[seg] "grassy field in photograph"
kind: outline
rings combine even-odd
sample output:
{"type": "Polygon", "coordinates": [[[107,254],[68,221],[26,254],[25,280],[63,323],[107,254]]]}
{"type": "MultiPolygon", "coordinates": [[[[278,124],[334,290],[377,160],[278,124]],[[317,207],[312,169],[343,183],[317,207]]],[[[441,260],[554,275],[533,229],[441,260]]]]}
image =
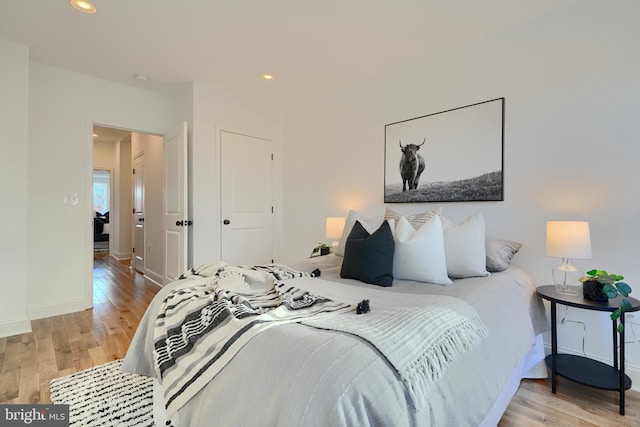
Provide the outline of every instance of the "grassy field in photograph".
{"type": "Polygon", "coordinates": [[[433,202],[462,201],[497,201],[502,200],[502,173],[499,171],[495,171],[472,178],[454,181],[426,183],[413,190],[402,192],[402,184],[387,185],[385,189],[385,202],[390,203],[433,202]]]}

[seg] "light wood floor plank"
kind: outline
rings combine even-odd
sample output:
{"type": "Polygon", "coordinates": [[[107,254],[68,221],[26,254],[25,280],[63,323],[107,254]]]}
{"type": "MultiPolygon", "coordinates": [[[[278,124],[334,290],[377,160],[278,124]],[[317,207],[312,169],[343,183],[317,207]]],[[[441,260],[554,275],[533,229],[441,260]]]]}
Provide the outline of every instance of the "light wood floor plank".
{"type": "Polygon", "coordinates": [[[55,378],[59,377],[59,373],[55,359],[48,359],[46,360],[40,360],[38,365],[39,369],[40,391],[40,395],[41,403],[50,403],[49,385],[51,380],[55,378]]]}
{"type": "Polygon", "coordinates": [[[556,395],[551,393],[550,380],[523,380],[517,393],[512,400],[498,427],[513,427],[542,425],[547,426],[595,426],[599,427],[640,426],[640,392],[628,390],[625,394],[626,401],[625,410],[626,416],[621,416],[618,412],[618,393],[612,391],[600,390],[574,383],[559,376],[556,395]],[[522,416],[526,421],[523,425],[522,416]]]}
{"type": "Polygon", "coordinates": [[[0,404],[17,398],[19,394],[20,374],[20,368],[18,368],[11,370],[0,372],[0,404]]]}
{"type": "Polygon", "coordinates": [[[20,376],[18,399],[22,402],[34,404],[41,403],[40,383],[38,370],[28,373],[22,368],[20,376]]]}

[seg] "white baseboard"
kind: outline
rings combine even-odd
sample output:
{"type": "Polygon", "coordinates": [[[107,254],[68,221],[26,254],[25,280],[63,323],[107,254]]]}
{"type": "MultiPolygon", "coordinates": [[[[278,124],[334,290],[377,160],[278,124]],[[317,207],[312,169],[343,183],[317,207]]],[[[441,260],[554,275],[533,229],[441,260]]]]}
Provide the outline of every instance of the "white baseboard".
{"type": "Polygon", "coordinates": [[[144,273],[145,280],[147,280],[161,287],[163,286],[163,276],[149,269],[145,269],[145,275],[144,273]]]}
{"type": "Polygon", "coordinates": [[[109,254],[119,261],[128,260],[132,259],[132,254],[131,252],[125,253],[121,253],[113,251],[109,254]]]}
{"type": "Polygon", "coordinates": [[[82,299],[76,299],[58,303],[29,307],[28,314],[30,319],[38,319],[81,311],[91,308],[93,307],[90,303],[87,307],[87,302],[82,299]]]}
{"type": "Polygon", "coordinates": [[[632,386],[631,389],[635,391],[640,391],[640,368],[626,364],[625,367],[625,374],[629,376],[632,382],[632,386]]]}
{"type": "Polygon", "coordinates": [[[27,318],[20,318],[16,319],[13,319],[0,322],[0,338],[5,337],[11,336],[19,334],[31,332],[31,321],[27,318]]]}
{"type": "MultiPolygon", "coordinates": [[[[640,391],[640,367],[635,366],[625,362],[625,374],[631,379],[632,383],[631,389],[635,391],[640,391]]],[[[575,355],[587,357],[594,360],[610,365],[612,364],[612,360],[603,358],[596,356],[587,354],[586,356],[582,352],[578,352],[574,350],[564,347],[558,346],[558,353],[575,355]]],[[[551,354],[551,348],[549,344],[545,344],[545,354],[551,354]]]]}

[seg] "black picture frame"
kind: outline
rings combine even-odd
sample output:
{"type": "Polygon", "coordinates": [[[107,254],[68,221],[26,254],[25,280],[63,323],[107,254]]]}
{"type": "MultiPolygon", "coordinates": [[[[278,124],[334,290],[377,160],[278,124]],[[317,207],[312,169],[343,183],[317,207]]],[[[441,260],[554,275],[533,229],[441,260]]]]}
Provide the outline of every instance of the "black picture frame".
{"type": "Polygon", "coordinates": [[[499,201],[504,201],[504,120],[505,98],[501,97],[385,125],[385,144],[384,203],[499,201]],[[420,155],[425,165],[416,187],[414,178],[421,165],[414,154],[420,155]],[[402,156],[406,156],[405,161],[401,163],[402,156]]]}

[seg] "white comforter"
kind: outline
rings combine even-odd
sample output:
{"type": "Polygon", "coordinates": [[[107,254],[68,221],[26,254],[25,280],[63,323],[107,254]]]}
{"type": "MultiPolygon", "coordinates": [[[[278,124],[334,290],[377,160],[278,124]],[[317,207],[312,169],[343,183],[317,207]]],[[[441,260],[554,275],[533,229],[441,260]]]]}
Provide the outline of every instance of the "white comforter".
{"type": "MultiPolygon", "coordinates": [[[[535,296],[535,285],[527,274],[516,268],[487,277],[457,280],[450,286],[398,281],[384,290],[357,282],[338,278],[339,269],[333,255],[294,268],[312,270],[319,262],[324,280],[308,279],[292,279],[296,286],[336,300],[352,304],[390,292],[413,294],[439,294],[459,297],[473,306],[489,329],[487,340],[450,368],[429,392],[427,407],[420,411],[413,411],[410,398],[395,373],[372,347],[364,341],[349,334],[320,330],[299,324],[289,324],[270,329],[252,339],[207,386],[178,412],[180,426],[356,426],[476,426],[482,421],[513,370],[534,344],[536,335],[547,328],[542,304],[535,296]]],[[[151,353],[151,333],[157,301],[170,289],[168,284],[156,298],[142,321],[125,359],[124,370],[153,376],[153,359],[151,353]]]]}

